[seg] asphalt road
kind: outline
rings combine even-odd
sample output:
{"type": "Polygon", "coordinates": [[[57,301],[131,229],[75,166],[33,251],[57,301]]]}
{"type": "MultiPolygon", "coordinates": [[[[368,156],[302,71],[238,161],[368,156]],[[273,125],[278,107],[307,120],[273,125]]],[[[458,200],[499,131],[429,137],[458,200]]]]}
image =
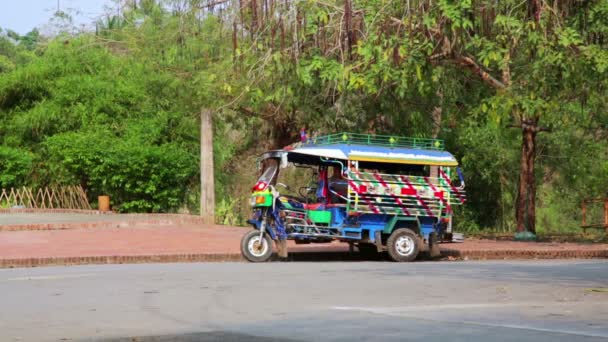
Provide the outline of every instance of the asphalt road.
{"type": "Polygon", "coordinates": [[[608,335],[608,261],[559,261],[490,262],[420,262],[400,264],[385,262],[324,262],[320,263],[280,262],[261,264],[234,263],[113,265],[0,270],[0,341],[298,341],[546,341],[607,341],[608,335]]]}

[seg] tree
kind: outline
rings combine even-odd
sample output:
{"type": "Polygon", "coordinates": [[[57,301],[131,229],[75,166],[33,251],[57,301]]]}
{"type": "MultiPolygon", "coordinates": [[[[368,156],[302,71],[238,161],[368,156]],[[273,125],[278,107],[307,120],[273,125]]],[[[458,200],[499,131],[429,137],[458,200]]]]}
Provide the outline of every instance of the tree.
{"type": "Polygon", "coordinates": [[[15,151],[30,151],[32,163],[18,163],[14,183],[82,182],[92,193],[106,187],[124,202],[123,211],[199,211],[200,108],[213,108],[213,168],[217,222],[242,222],[250,210],[245,201],[255,173],[250,169],[262,149],[279,148],[296,140],[301,126],[317,132],[352,131],[441,138],[463,164],[470,203],[456,213],[457,229],[533,229],[537,220],[539,232],[575,228],[578,203],[583,197],[603,194],[608,185],[607,30],[608,6],[604,1],[458,1],[448,0],[292,1],[145,0],[121,2],[120,9],[99,23],[97,33],[67,31],[55,37],[39,37],[34,47],[0,34],[0,145],[15,151]],[[550,127],[551,134],[537,134],[550,127]]]}
{"type": "MultiPolygon", "coordinates": [[[[264,87],[257,87],[261,105],[255,105],[256,97],[250,98],[257,111],[273,112],[273,125],[283,132],[294,132],[288,128],[277,126],[277,119],[298,121],[288,110],[280,110],[286,102],[299,109],[315,106],[292,93],[304,94],[321,104],[321,108],[335,108],[335,112],[325,110],[324,116],[339,129],[346,110],[346,123],[341,127],[376,127],[394,132],[409,126],[409,133],[420,134],[441,121],[442,107],[451,110],[480,111],[502,123],[502,130],[511,125],[521,129],[521,148],[519,178],[515,215],[518,231],[535,231],[537,194],[534,167],[537,154],[537,133],[549,130],[541,125],[541,121],[553,124],[571,116],[561,105],[578,102],[582,94],[572,87],[587,78],[603,90],[604,78],[597,78],[597,72],[605,73],[605,23],[600,19],[608,7],[602,0],[582,3],[529,1],[523,5],[518,1],[481,2],[440,0],[436,1],[414,1],[388,5],[381,1],[370,1],[354,6],[349,0],[318,4],[299,2],[287,7],[277,6],[263,30],[254,18],[265,8],[240,9],[240,22],[251,24],[241,26],[240,30],[256,30],[255,34],[241,34],[254,40],[253,55],[264,60],[269,52],[281,47],[273,56],[279,63],[256,63],[272,71],[264,87]],[[400,111],[399,103],[429,114],[421,124],[405,125],[416,120],[415,111],[405,118],[400,111]],[[484,86],[488,89],[474,92],[476,97],[445,100],[445,91],[452,95],[484,86]],[[274,96],[281,89],[272,89],[274,84],[299,89],[282,96],[274,96]],[[421,97],[437,98],[420,106],[408,99],[421,97]],[[364,97],[364,105],[352,99],[364,97]],[[371,117],[365,118],[370,108],[374,111],[371,117]],[[471,82],[470,76],[477,77],[478,83],[471,82]],[[259,31],[270,32],[265,37],[259,31]],[[294,37],[290,42],[284,37],[294,37]],[[280,35],[272,34],[279,29],[280,35]]],[[[433,134],[440,135],[442,130],[435,128],[433,134]]],[[[304,113],[304,122],[313,119],[304,113]]]]}

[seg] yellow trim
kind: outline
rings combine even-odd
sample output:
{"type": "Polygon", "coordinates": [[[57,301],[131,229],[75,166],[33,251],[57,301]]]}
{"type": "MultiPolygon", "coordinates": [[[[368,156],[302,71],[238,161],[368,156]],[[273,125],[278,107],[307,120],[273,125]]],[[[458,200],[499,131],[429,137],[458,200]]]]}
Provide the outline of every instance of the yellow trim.
{"type": "Polygon", "coordinates": [[[252,192],[252,196],[260,195],[265,194],[269,194],[271,193],[269,189],[267,188],[266,190],[258,191],[257,190],[252,192]]]}
{"type": "Polygon", "coordinates": [[[438,162],[434,161],[414,160],[400,159],[382,158],[366,157],[354,156],[350,156],[350,160],[360,161],[377,162],[382,162],[404,164],[422,165],[443,166],[458,166],[458,162],[438,162]]]}

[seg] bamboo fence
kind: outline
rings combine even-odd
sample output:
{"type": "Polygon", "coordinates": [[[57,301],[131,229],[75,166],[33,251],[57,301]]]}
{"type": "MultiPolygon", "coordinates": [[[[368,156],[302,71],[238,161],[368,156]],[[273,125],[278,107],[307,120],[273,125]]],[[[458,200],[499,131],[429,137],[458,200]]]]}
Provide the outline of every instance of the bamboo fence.
{"type": "Polygon", "coordinates": [[[69,185],[67,186],[54,186],[35,189],[24,187],[18,188],[2,189],[0,196],[0,208],[12,208],[43,209],[75,209],[92,210],[84,189],[78,185],[69,185]]]}

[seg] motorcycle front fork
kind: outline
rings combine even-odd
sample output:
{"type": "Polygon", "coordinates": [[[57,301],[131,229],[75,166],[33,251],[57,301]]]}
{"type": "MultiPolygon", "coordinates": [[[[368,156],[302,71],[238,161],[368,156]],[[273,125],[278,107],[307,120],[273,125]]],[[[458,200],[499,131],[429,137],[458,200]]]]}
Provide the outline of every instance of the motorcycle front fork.
{"type": "Polygon", "coordinates": [[[264,235],[267,223],[267,218],[268,217],[264,216],[261,223],[260,228],[260,234],[259,238],[260,244],[263,240],[263,235],[264,235]]]}

